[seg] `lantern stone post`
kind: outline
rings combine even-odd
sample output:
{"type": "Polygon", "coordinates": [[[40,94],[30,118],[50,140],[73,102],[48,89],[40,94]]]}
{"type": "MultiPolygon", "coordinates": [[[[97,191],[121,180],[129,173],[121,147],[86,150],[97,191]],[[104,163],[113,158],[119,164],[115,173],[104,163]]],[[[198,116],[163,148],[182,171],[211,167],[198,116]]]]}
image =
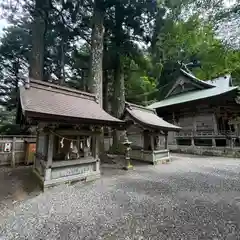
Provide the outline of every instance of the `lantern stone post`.
{"type": "Polygon", "coordinates": [[[127,135],[126,130],[125,133],[123,144],[125,149],[125,164],[123,165],[126,165],[122,168],[125,170],[129,170],[134,168],[133,167],[130,161],[130,152],[131,148],[130,146],[132,142],[129,141],[127,135]]]}

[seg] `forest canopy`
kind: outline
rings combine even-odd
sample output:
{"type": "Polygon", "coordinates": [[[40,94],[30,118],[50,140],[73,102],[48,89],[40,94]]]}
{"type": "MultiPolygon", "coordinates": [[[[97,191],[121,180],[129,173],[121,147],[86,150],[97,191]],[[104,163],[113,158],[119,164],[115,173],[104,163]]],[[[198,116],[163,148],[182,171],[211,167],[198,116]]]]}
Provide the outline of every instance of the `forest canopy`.
{"type": "Polygon", "coordinates": [[[11,117],[16,109],[17,103],[18,86],[24,83],[29,76],[46,81],[51,81],[74,88],[95,93],[99,98],[104,109],[117,117],[121,116],[125,100],[135,103],[146,105],[161,98],[161,89],[173,79],[178,63],[186,64],[197,77],[203,80],[208,80],[227,73],[231,74],[236,85],[240,84],[240,46],[238,37],[240,22],[240,5],[238,1],[226,5],[226,1],[216,0],[184,0],[178,1],[170,0],[166,1],[158,0],[80,0],[34,0],[16,1],[11,4],[5,2],[1,5],[2,18],[7,19],[9,24],[5,29],[0,41],[0,105],[5,106],[6,110],[0,112],[2,118],[1,126],[11,123],[13,118],[11,117]]]}

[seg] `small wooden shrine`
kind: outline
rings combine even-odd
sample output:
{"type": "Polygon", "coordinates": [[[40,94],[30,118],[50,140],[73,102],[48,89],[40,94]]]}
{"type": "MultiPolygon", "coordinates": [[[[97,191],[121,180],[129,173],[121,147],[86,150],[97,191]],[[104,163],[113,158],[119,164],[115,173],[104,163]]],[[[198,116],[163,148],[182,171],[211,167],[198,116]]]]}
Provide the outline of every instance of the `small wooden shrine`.
{"type": "Polygon", "coordinates": [[[162,118],[158,117],[155,111],[141,106],[129,103],[126,103],[125,110],[123,118],[126,122],[132,121],[133,124],[129,125],[127,132],[128,138],[131,143],[130,158],[155,164],[164,160],[168,161],[170,160],[170,156],[168,148],[168,131],[180,131],[181,128],[165,121],[162,118]]]}
{"type": "Polygon", "coordinates": [[[20,98],[17,115],[17,122],[23,125],[37,126],[36,156],[34,163],[34,171],[39,178],[44,188],[62,183],[81,180],[89,181],[100,177],[99,158],[99,139],[101,132],[102,126],[110,126],[114,128],[120,128],[124,126],[124,122],[113,117],[104,111],[97,102],[95,96],[91,94],[41,81],[31,80],[28,87],[20,87],[20,98]]]}

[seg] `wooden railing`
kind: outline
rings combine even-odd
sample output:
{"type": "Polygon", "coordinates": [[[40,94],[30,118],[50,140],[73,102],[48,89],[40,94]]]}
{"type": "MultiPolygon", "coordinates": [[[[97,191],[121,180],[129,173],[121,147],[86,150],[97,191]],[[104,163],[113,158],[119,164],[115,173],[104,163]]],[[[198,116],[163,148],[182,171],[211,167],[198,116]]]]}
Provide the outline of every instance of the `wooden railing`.
{"type": "Polygon", "coordinates": [[[176,132],[176,137],[201,137],[206,136],[213,137],[220,136],[231,137],[235,137],[237,136],[235,132],[227,131],[219,131],[217,132],[205,130],[206,131],[186,131],[188,130],[184,131],[185,130],[181,131],[177,133],[176,132]]]}

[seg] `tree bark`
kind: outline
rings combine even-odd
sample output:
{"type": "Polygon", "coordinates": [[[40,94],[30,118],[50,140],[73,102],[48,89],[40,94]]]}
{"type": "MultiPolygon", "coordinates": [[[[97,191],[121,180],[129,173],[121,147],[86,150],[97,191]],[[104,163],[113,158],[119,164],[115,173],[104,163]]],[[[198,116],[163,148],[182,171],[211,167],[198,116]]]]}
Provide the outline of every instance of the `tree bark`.
{"type": "Polygon", "coordinates": [[[65,41],[64,37],[62,37],[61,42],[61,65],[60,63],[61,67],[61,76],[59,80],[59,84],[62,85],[64,85],[65,81],[65,50],[64,46],[65,42],[64,39],[65,41]]]}
{"type": "MultiPolygon", "coordinates": [[[[104,24],[104,19],[105,11],[102,0],[95,0],[94,3],[94,9],[92,21],[91,47],[90,64],[90,69],[88,83],[88,91],[94,94],[95,94],[97,102],[99,103],[102,108],[103,106],[103,58],[104,36],[105,31],[104,24]]],[[[102,133],[100,138],[99,145],[99,149],[101,153],[104,151],[104,133],[102,133]]]]}
{"type": "MultiPolygon", "coordinates": [[[[121,56],[117,53],[116,60],[116,65],[114,75],[114,85],[113,83],[114,89],[113,102],[112,109],[113,115],[117,118],[121,118],[123,114],[125,106],[125,84],[124,79],[123,64],[121,61],[121,56]]],[[[114,152],[122,151],[119,149],[121,140],[122,131],[114,130],[113,133],[113,144],[112,148],[114,152]]]]}
{"type": "Polygon", "coordinates": [[[35,0],[34,19],[33,23],[32,24],[32,49],[31,53],[30,62],[29,77],[32,78],[39,80],[43,80],[44,55],[44,41],[45,33],[47,28],[47,24],[48,12],[50,8],[50,0],[35,0]]]}
{"type": "Polygon", "coordinates": [[[94,5],[94,10],[92,22],[91,48],[90,65],[90,71],[88,85],[88,90],[96,95],[96,99],[102,108],[103,102],[102,92],[103,78],[103,51],[104,35],[105,31],[104,24],[104,12],[105,12],[102,6],[102,1],[100,0],[95,0],[94,5]]]}
{"type": "Polygon", "coordinates": [[[103,109],[107,112],[109,112],[109,94],[108,96],[109,91],[108,89],[109,85],[109,81],[108,70],[104,70],[103,75],[103,109]]]}
{"type": "Polygon", "coordinates": [[[114,93],[113,106],[113,115],[117,118],[123,117],[122,116],[125,106],[125,86],[124,79],[123,64],[121,61],[121,56],[118,54],[117,53],[116,60],[116,66],[114,72],[114,82],[113,87],[114,85],[114,90],[113,95],[114,93]]]}
{"type": "MultiPolygon", "coordinates": [[[[115,7],[115,19],[116,23],[115,32],[116,54],[115,60],[114,79],[114,83],[113,85],[114,89],[113,96],[112,109],[113,115],[117,118],[121,118],[123,114],[125,106],[125,85],[124,78],[123,63],[121,53],[122,44],[121,39],[122,34],[123,30],[122,25],[124,20],[120,9],[121,9],[121,5],[120,1],[117,1],[115,7]]],[[[121,151],[121,149],[119,149],[121,140],[120,137],[122,135],[122,131],[113,130],[113,143],[112,150],[116,152],[121,151]]]]}

